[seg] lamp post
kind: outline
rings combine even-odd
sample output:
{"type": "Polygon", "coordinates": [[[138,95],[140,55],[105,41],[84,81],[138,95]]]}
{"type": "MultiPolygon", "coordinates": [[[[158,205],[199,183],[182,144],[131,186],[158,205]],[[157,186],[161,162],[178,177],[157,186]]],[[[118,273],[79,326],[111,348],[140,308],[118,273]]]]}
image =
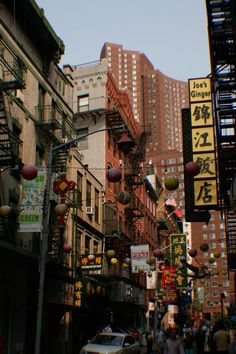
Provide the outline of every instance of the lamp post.
{"type": "Polygon", "coordinates": [[[43,210],[42,231],[42,245],[40,261],[40,269],[39,284],[38,295],[37,316],[36,329],[35,350],[35,354],[41,354],[42,325],[43,313],[44,298],[45,280],[45,274],[47,259],[47,252],[49,229],[50,207],[51,179],[52,180],[53,154],[58,150],[72,145],[76,142],[86,137],[100,132],[105,131],[124,129],[126,127],[123,125],[119,125],[108,128],[104,128],[93,131],[87,134],[83,134],[82,136],[78,136],[74,139],[53,147],[53,145],[50,145],[49,154],[47,164],[47,172],[45,190],[44,206],[43,210]]]}

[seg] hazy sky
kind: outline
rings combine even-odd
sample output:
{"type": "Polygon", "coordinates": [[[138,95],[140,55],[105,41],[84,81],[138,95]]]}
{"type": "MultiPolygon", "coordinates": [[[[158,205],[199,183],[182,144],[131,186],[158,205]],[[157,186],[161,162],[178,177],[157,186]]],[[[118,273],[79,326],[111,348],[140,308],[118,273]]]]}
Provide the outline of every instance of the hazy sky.
{"type": "Polygon", "coordinates": [[[136,50],[145,54],[155,67],[168,76],[180,80],[207,76],[210,72],[210,65],[208,41],[206,9],[205,0],[99,0],[69,0],[65,1],[59,0],[36,0],[39,7],[44,9],[45,16],[57,34],[63,41],[65,45],[65,53],[60,64],[69,64],[76,65],[99,60],[102,47],[105,42],[110,42],[123,45],[123,49],[136,50]]]}

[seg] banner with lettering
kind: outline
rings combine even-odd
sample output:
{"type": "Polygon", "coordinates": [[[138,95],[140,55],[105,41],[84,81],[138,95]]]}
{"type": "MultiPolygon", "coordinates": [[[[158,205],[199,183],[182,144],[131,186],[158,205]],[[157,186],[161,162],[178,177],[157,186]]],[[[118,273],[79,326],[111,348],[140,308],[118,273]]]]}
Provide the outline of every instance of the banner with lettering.
{"type": "Polygon", "coordinates": [[[171,248],[171,262],[172,266],[176,267],[176,288],[183,288],[187,287],[188,283],[187,274],[187,267],[183,266],[181,261],[181,257],[184,257],[186,259],[187,255],[186,236],[185,234],[171,234],[170,236],[171,248]]]}

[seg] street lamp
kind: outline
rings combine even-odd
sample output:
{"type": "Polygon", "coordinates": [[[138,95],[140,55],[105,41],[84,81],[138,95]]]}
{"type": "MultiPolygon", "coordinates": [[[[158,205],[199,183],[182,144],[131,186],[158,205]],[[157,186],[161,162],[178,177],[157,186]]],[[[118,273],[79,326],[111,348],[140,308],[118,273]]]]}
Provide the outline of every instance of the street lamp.
{"type": "Polygon", "coordinates": [[[87,134],[83,134],[82,136],[78,136],[74,139],[53,147],[53,145],[50,145],[49,154],[47,164],[47,173],[45,189],[45,193],[43,213],[42,228],[42,245],[40,261],[40,271],[39,282],[38,297],[37,314],[36,331],[35,350],[35,354],[41,354],[42,325],[43,312],[44,298],[45,276],[46,265],[47,259],[47,252],[49,229],[50,207],[50,199],[53,161],[53,154],[58,150],[72,145],[76,142],[89,136],[103,131],[118,130],[124,129],[125,127],[122,123],[122,125],[99,129],[91,132],[87,134]]]}

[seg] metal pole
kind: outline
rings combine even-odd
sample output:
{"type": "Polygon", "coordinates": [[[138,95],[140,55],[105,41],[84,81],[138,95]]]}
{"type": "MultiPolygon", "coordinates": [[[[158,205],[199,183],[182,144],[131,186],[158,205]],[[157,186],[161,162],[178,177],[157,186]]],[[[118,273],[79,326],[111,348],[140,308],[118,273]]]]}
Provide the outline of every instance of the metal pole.
{"type": "Polygon", "coordinates": [[[39,279],[38,300],[37,314],[36,333],[35,350],[35,354],[40,354],[41,352],[42,325],[43,315],[44,295],[45,275],[45,271],[47,259],[47,251],[49,228],[50,206],[50,194],[52,174],[52,168],[53,148],[51,144],[50,146],[48,160],[47,165],[46,184],[45,189],[44,204],[42,226],[42,247],[40,261],[40,275],[39,279]]]}
{"type": "Polygon", "coordinates": [[[50,201],[51,187],[52,173],[53,153],[58,150],[71,145],[76,142],[86,137],[94,134],[100,132],[110,130],[120,129],[124,129],[126,125],[122,125],[110,127],[111,128],[104,128],[90,132],[90,133],[80,136],[78,136],[74,139],[62,144],[58,145],[54,147],[50,144],[49,154],[47,164],[46,184],[45,189],[45,193],[43,213],[42,228],[42,247],[40,261],[40,273],[38,295],[37,316],[36,327],[35,353],[36,354],[41,354],[42,327],[43,315],[44,298],[45,276],[45,272],[47,260],[47,251],[49,230],[50,208],[50,201]]]}

